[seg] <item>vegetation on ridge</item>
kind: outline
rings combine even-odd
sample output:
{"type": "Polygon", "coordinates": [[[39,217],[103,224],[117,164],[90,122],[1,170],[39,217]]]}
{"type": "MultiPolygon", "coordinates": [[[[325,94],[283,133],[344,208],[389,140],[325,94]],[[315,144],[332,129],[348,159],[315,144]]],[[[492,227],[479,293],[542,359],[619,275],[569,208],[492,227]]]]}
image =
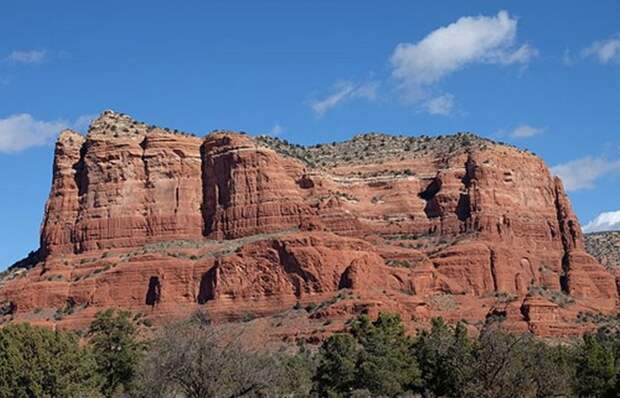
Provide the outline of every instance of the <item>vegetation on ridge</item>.
{"type": "Polygon", "coordinates": [[[468,132],[442,136],[417,136],[391,135],[380,133],[370,133],[357,135],[350,140],[310,146],[304,146],[290,143],[283,139],[265,135],[256,137],[257,142],[280,153],[300,160],[313,167],[322,166],[331,166],[347,164],[358,164],[379,163],[387,159],[401,159],[422,156],[432,153],[440,155],[447,155],[467,148],[484,148],[495,145],[511,146],[507,144],[500,143],[468,132]]]}

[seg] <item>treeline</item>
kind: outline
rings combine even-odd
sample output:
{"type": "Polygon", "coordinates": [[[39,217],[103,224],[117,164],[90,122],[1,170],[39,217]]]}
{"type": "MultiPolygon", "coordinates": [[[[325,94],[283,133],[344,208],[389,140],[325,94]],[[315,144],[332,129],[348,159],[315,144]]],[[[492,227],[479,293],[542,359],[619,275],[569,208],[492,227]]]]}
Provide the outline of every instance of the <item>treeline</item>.
{"type": "Polygon", "coordinates": [[[476,340],[468,337],[464,325],[449,326],[440,319],[433,320],[431,330],[420,332],[416,337],[408,336],[399,317],[383,313],[374,321],[363,315],[351,323],[350,332],[331,336],[317,349],[299,346],[295,354],[266,352],[249,344],[230,329],[215,327],[200,316],[163,328],[148,342],[140,341],[134,318],[127,312],[105,311],[97,315],[88,332],[84,345],[74,333],[58,332],[26,324],[10,325],[0,329],[0,398],[122,397],[137,398],[156,397],[217,398],[250,397],[459,397],[483,398],[542,397],[620,397],[620,337],[617,331],[602,329],[571,345],[549,345],[529,335],[507,334],[492,328],[484,330],[476,340]]]}

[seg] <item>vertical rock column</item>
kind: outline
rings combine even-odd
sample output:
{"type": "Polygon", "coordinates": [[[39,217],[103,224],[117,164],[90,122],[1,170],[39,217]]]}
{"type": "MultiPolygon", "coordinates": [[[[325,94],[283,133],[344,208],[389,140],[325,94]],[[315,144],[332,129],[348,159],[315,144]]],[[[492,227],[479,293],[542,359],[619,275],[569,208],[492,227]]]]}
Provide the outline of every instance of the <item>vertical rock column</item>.
{"type": "Polygon", "coordinates": [[[83,185],[87,183],[83,178],[83,160],[81,155],[85,141],[84,137],[78,133],[70,130],[65,130],[60,134],[55,148],[52,185],[49,197],[46,205],[41,234],[41,248],[43,256],[59,253],[73,253],[75,240],[74,229],[79,210],[79,195],[83,185]]]}

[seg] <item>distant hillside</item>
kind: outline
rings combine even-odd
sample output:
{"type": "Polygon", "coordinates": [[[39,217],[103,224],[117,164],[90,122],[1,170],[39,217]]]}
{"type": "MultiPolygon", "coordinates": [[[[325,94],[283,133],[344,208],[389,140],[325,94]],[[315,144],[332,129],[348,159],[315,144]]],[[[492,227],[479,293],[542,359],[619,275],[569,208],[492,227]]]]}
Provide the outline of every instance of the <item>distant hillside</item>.
{"type": "Polygon", "coordinates": [[[589,253],[598,259],[600,263],[608,267],[613,268],[620,267],[620,231],[613,232],[603,232],[590,234],[586,235],[586,247],[589,253]]]}

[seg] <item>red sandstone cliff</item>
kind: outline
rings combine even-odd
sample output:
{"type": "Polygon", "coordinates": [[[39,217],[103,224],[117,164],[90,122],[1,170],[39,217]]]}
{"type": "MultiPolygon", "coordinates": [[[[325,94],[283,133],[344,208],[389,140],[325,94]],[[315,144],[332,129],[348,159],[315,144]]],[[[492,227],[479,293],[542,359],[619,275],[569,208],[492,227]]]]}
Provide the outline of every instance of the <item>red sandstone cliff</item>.
{"type": "Polygon", "coordinates": [[[107,110],[92,124],[86,137],[70,131],[62,132],[56,145],[52,186],[41,233],[41,249],[29,260],[14,267],[0,283],[0,300],[5,321],[28,321],[82,329],[99,309],[120,307],[144,313],[158,323],[203,309],[215,319],[238,319],[248,314],[272,315],[291,309],[297,302],[321,304],[309,312],[296,313],[298,326],[268,333],[286,337],[327,333],[342,327],[345,321],[359,312],[398,311],[412,328],[427,323],[432,316],[466,320],[474,329],[497,317],[505,328],[553,336],[579,334],[592,325],[575,323],[579,312],[613,313],[619,300],[614,277],[585,252],[582,232],[560,181],[552,177],[543,161],[532,154],[465,134],[440,138],[409,138],[370,134],[344,143],[304,148],[269,138],[256,139],[233,132],[214,132],[201,139],[146,125],[107,110]]]}

